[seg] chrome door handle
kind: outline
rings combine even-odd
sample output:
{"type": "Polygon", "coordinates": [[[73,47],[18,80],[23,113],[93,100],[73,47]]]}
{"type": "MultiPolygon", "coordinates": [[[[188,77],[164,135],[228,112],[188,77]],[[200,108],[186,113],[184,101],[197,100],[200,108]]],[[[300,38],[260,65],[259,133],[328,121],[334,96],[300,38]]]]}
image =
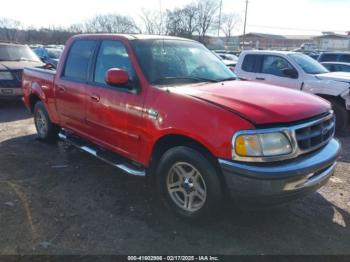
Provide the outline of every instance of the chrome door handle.
{"type": "Polygon", "coordinates": [[[93,100],[95,102],[99,102],[100,101],[100,97],[101,96],[97,95],[93,94],[95,95],[90,95],[91,100],[93,100]]]}
{"type": "Polygon", "coordinates": [[[67,89],[63,86],[58,86],[58,90],[61,92],[65,92],[66,90],[67,89]]]}
{"type": "Polygon", "coordinates": [[[257,77],[256,80],[265,80],[265,78],[257,77]]]}

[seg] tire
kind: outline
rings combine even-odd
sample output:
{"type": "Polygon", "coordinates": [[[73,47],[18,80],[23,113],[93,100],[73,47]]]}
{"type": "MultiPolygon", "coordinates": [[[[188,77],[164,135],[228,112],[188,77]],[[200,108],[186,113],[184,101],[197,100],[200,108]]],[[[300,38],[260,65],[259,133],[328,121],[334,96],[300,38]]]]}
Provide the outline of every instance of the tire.
{"type": "Polygon", "coordinates": [[[336,118],[336,132],[339,133],[345,132],[348,127],[349,114],[344,105],[339,101],[335,99],[329,99],[330,103],[331,102],[336,118]]]}
{"type": "Polygon", "coordinates": [[[37,132],[38,137],[39,139],[49,143],[56,142],[58,138],[58,133],[59,129],[56,125],[52,123],[50,119],[46,109],[44,105],[41,101],[39,101],[35,104],[34,109],[34,121],[37,132]]]}
{"type": "Polygon", "coordinates": [[[221,205],[223,200],[223,190],[219,179],[219,175],[214,166],[204,155],[189,147],[180,146],[167,150],[160,160],[159,164],[156,169],[156,184],[158,193],[166,207],[174,212],[181,217],[189,221],[197,221],[201,219],[206,219],[212,217],[221,205]]]}

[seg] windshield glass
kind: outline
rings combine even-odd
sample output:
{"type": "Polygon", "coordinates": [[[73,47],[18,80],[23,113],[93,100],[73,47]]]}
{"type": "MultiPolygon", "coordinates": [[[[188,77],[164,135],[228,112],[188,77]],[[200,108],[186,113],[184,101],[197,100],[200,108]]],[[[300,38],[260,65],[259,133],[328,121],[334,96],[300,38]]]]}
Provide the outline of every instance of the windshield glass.
{"type": "Polygon", "coordinates": [[[223,62],[204,46],[198,43],[190,41],[174,40],[134,40],[132,43],[133,47],[140,65],[147,79],[151,84],[158,85],[175,84],[197,82],[214,82],[218,81],[231,80],[236,78],[235,74],[223,64],[223,62]]]}
{"type": "Polygon", "coordinates": [[[31,49],[27,46],[7,45],[0,45],[0,61],[19,61],[23,60],[34,61],[40,61],[39,59],[31,49]]]}
{"type": "Polygon", "coordinates": [[[51,49],[47,49],[48,54],[50,58],[56,59],[60,59],[59,58],[62,52],[62,50],[58,49],[53,49],[49,48],[51,49]]]}
{"type": "Polygon", "coordinates": [[[318,62],[312,58],[306,55],[302,54],[290,54],[288,55],[308,74],[320,74],[329,72],[325,67],[318,62]]]}

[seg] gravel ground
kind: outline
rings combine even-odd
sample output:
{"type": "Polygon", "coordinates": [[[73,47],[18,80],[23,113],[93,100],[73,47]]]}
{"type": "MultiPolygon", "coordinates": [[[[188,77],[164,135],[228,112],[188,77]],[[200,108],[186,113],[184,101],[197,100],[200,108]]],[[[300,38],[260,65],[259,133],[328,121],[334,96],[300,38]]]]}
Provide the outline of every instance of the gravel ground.
{"type": "Polygon", "coordinates": [[[167,213],[152,201],[150,192],[152,188],[145,187],[145,179],[127,176],[112,167],[77,150],[67,150],[63,144],[49,145],[36,140],[33,120],[20,103],[0,102],[0,254],[177,254],[350,254],[350,153],[350,136],[340,138],[343,144],[343,150],[335,175],[326,186],[317,192],[281,208],[261,211],[243,211],[228,204],[222,215],[213,223],[205,225],[187,224],[167,213]]]}

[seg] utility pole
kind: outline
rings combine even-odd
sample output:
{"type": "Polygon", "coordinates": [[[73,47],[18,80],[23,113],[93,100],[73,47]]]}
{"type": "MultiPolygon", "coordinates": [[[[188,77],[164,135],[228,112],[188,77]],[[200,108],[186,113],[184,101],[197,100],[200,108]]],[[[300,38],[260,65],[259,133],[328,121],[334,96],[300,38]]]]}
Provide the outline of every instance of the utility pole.
{"type": "Polygon", "coordinates": [[[245,42],[246,26],[247,18],[248,8],[248,4],[249,0],[246,0],[245,16],[244,23],[244,27],[243,36],[242,51],[244,48],[245,42]]]}
{"type": "Polygon", "coordinates": [[[218,38],[220,35],[220,30],[221,24],[221,20],[222,6],[222,0],[220,0],[219,15],[218,30],[218,38]]]}
{"type": "Polygon", "coordinates": [[[159,0],[159,6],[160,22],[159,35],[163,34],[162,33],[163,20],[162,7],[162,0],[159,0]]]}

